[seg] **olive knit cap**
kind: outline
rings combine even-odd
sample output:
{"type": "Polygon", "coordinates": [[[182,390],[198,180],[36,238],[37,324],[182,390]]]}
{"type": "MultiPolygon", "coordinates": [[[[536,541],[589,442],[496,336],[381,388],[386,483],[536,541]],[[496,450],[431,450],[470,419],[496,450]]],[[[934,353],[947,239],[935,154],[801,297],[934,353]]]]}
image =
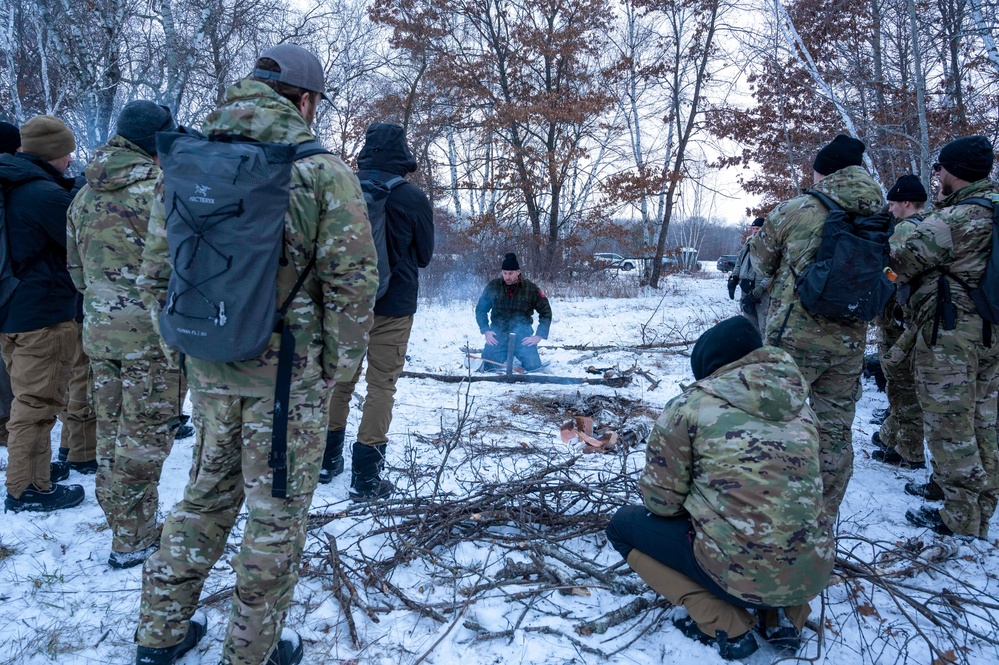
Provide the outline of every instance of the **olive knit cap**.
{"type": "Polygon", "coordinates": [[[23,152],[36,157],[44,161],[52,161],[66,156],[74,152],[76,145],[72,131],[59,119],[50,115],[37,115],[20,127],[21,148],[23,152]]]}

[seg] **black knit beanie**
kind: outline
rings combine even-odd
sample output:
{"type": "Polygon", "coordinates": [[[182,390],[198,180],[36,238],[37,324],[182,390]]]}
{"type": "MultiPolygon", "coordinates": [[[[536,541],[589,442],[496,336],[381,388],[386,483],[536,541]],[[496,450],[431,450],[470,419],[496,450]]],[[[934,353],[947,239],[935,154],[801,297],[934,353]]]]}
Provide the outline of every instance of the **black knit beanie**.
{"type": "Polygon", "coordinates": [[[987,178],[992,170],[995,158],[992,145],[986,137],[977,135],[960,138],[950,142],[941,150],[938,163],[950,173],[960,179],[969,182],[973,182],[987,178]]]}
{"type": "Polygon", "coordinates": [[[515,253],[507,253],[504,257],[502,264],[501,270],[506,271],[512,271],[520,269],[519,263],[515,253]]]}
{"type": "Polygon", "coordinates": [[[763,217],[756,217],[752,223],[751,227],[761,227],[763,226],[765,222],[765,218],[763,217]]]}
{"type": "Polygon", "coordinates": [[[912,174],[908,174],[900,177],[887,195],[887,201],[925,203],[928,198],[927,192],[918,177],[912,174]]]}
{"type": "Polygon", "coordinates": [[[117,133],[140,148],[151,156],[155,156],[157,152],[156,143],[156,133],[175,131],[177,126],[168,107],[144,100],[136,100],[125,105],[118,117],[117,124],[117,133]]]}
{"type": "Polygon", "coordinates": [[[757,328],[746,317],[738,316],[720,322],[702,334],[695,344],[691,354],[691,365],[696,381],[709,376],[718,368],[740,359],[749,353],[763,346],[762,338],[757,328]]]}
{"type": "Polygon", "coordinates": [[[21,145],[20,133],[18,127],[8,122],[0,122],[0,153],[13,155],[21,145]]]}
{"type": "Polygon", "coordinates": [[[863,162],[863,154],[865,147],[863,141],[841,134],[819,151],[813,163],[813,169],[823,175],[829,175],[837,171],[850,166],[860,166],[863,162]]]}

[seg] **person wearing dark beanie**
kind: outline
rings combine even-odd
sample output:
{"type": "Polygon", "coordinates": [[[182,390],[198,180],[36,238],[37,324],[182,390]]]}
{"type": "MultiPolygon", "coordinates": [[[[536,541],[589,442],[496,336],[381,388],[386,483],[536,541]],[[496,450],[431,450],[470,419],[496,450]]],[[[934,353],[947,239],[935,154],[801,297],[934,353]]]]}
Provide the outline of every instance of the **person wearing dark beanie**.
{"type": "Polygon", "coordinates": [[[710,375],[719,368],[730,363],[763,346],[762,338],[756,327],[746,317],[734,317],[722,321],[701,335],[695,344],[691,354],[691,366],[695,379],[699,380],[710,375]]]}
{"type": "Polygon", "coordinates": [[[156,139],[156,132],[171,132],[177,130],[177,125],[169,108],[146,100],[135,100],[125,105],[118,117],[116,129],[117,134],[134,144],[151,156],[157,156],[156,139]]]}
{"type": "Polygon", "coordinates": [[[691,361],[696,381],[666,405],[648,438],[644,468],[638,486],[644,504],[624,506],[616,512],[606,530],[607,539],[645,583],[672,603],[686,607],[688,615],[673,622],[683,635],[716,648],[724,660],[744,659],[757,649],[753,627],[775,647],[797,651],[810,609],[808,602],[824,589],[832,569],[835,550],[829,523],[823,517],[818,435],[813,411],[806,402],[808,383],[788,353],[773,346],[761,346],[761,335],[742,317],[722,321],[701,335],[693,350],[691,361]]]}
{"type": "MultiPolygon", "coordinates": [[[[906,306],[911,316],[902,339],[892,350],[883,367],[890,381],[898,367],[912,366],[917,398],[922,411],[922,431],[933,459],[933,479],[944,495],[943,506],[919,505],[905,512],[910,524],[947,536],[958,535],[990,540],[990,521],[996,509],[999,469],[995,427],[995,378],[999,369],[999,327],[982,317],[989,312],[980,310],[998,290],[987,269],[993,257],[993,206],[986,203],[999,200],[999,184],[989,178],[995,158],[991,144],[982,136],[968,136],[950,142],[941,150],[938,162],[933,167],[940,184],[935,206],[899,244],[893,235],[889,267],[896,274],[895,283],[911,290],[906,306]],[[913,340],[906,350],[903,340],[913,340]]],[[[904,487],[907,493],[933,501],[931,485],[913,483],[904,487]]]]}
{"type": "Polygon", "coordinates": [[[912,174],[908,174],[900,177],[888,193],[886,197],[888,201],[905,201],[925,204],[928,199],[927,191],[918,177],[912,174]]]}
{"type": "Polygon", "coordinates": [[[862,141],[846,135],[840,134],[835,139],[820,150],[813,163],[813,170],[822,176],[828,176],[835,172],[850,166],[859,166],[863,164],[863,154],[865,150],[865,145],[862,141]]]}
{"type": "Polygon", "coordinates": [[[779,204],[768,216],[763,226],[750,241],[750,258],[757,273],[771,280],[768,290],[771,300],[766,319],[766,342],[787,351],[807,380],[811,407],[815,412],[820,439],[825,517],[834,524],[853,471],[852,426],[859,394],[856,388],[861,378],[867,335],[867,321],[861,318],[825,316],[812,311],[803,304],[797,284],[797,276],[816,261],[830,211],[818,194],[835,203],[852,217],[877,215],[884,207],[883,188],[862,165],[864,147],[862,142],[841,134],[820,151],[814,166],[814,186],[803,194],[779,204]]]}
{"type": "Polygon", "coordinates": [[[509,353],[509,335],[514,335],[514,354],[526,372],[536,370],[543,366],[538,351],[538,343],[548,337],[552,318],[552,310],[548,299],[536,284],[522,277],[519,263],[515,253],[506,253],[501,265],[501,276],[488,282],[478,301],[475,310],[476,321],[485,340],[480,371],[499,370],[507,361],[509,353]],[[536,332],[533,325],[533,314],[538,313],[538,324],[536,332]]]}
{"type": "Polygon", "coordinates": [[[21,146],[21,141],[18,127],[8,122],[0,122],[0,154],[14,155],[21,146]]]}

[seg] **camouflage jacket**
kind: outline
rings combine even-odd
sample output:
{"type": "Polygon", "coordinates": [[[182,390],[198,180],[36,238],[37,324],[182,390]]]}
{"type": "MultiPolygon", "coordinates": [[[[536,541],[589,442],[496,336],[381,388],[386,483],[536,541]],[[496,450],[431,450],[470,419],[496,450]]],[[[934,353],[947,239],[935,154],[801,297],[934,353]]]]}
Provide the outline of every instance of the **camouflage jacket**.
{"type": "Polygon", "coordinates": [[[475,311],[477,321],[481,334],[490,331],[504,335],[519,326],[533,327],[533,315],[536,310],[539,318],[536,334],[547,340],[552,319],[552,311],[549,301],[538,286],[529,280],[522,277],[514,286],[507,286],[502,278],[493,279],[486,286],[477,303],[475,311]]]}
{"type": "MultiPolygon", "coordinates": [[[[355,174],[336,156],[323,154],[297,160],[292,170],[290,202],[286,217],[283,255],[289,261],[278,269],[276,302],[283,303],[313,254],[317,264],[290,306],[286,319],[296,340],[292,383],[312,387],[321,380],[346,381],[352,376],[365,351],[373,319],[372,310],[377,284],[376,255],[362,192],[355,174]]],[[[301,143],[315,138],[296,107],[262,83],[244,79],[227,89],[223,105],[207,117],[202,129],[206,133],[235,133],[264,142],[301,143]]],[[[260,397],[273,395],[280,336],[273,333],[268,350],[252,361],[217,363],[187,357],[186,365],[190,387],[198,391],[260,397]]],[[[157,185],[139,283],[156,322],[164,304],[172,268],[167,243],[162,178],[157,185]]]]}
{"type": "MultiPolygon", "coordinates": [[[[794,307],[785,327],[782,346],[801,349],[854,351],[865,346],[866,321],[845,321],[812,314],[802,306],[795,289],[795,274],[799,274],[814,261],[821,243],[823,229],[828,210],[814,197],[806,193],[781,204],[770,213],[760,231],[752,238],[750,251],[754,267],[760,274],[772,277],[770,293],[772,299],[767,321],[767,342],[774,343],[790,306],[794,307]]],[[[883,196],[879,186],[863,167],[852,166],[837,171],[821,180],[812,188],[827,196],[849,212],[864,215],[876,214],[883,206],[883,196]]]]}
{"type": "Polygon", "coordinates": [[[70,274],[77,289],[83,293],[84,309],[83,342],[86,353],[94,358],[136,359],[160,353],[159,339],[136,282],[142,260],[155,182],[160,170],[151,157],[125,138],[115,135],[95,152],[94,158],[86,168],[87,183],[76,196],[68,212],[67,237],[67,261],[70,274]]]}
{"type": "MultiPolygon", "coordinates": [[[[982,205],[960,203],[971,197],[999,198],[999,183],[984,178],[953,193],[936,205],[936,210],[927,216],[898,247],[893,249],[889,265],[897,274],[897,284],[910,283],[913,291],[909,301],[914,323],[921,325],[933,319],[936,308],[938,281],[942,268],[956,275],[974,288],[982,278],[991,249],[992,211],[982,205]]],[[[974,304],[967,292],[954,280],[950,280],[951,298],[958,310],[965,312],[975,312],[974,304]]]]}
{"type": "MultiPolygon", "coordinates": [[[[883,326],[890,325],[894,322],[900,323],[911,319],[910,298],[911,294],[909,286],[904,284],[897,284],[896,296],[890,299],[886,305],[884,313],[876,323],[883,326]]],[[[910,234],[914,231],[918,224],[930,214],[931,210],[921,210],[896,222],[889,243],[891,252],[895,251],[910,234]]]]}
{"type": "Polygon", "coordinates": [[[807,602],[825,586],[833,564],[834,548],[828,524],[819,521],[822,510],[822,482],[819,469],[819,444],[814,413],[806,403],[807,389],[803,376],[786,351],[764,346],[695,383],[667,404],[649,439],[640,488],[647,510],[667,518],[689,514],[695,532],[694,551],[697,562],[725,591],[754,605],[789,606],[807,602]]]}

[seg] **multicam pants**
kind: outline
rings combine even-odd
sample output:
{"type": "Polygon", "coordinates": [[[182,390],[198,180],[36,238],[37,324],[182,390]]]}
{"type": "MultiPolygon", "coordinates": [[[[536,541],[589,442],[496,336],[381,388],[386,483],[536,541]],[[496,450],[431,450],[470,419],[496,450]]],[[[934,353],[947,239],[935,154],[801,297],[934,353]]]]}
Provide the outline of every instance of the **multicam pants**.
{"type": "Polygon", "coordinates": [[[96,497],[105,514],[112,533],[112,550],[125,553],[145,549],[158,539],[159,531],[156,518],[158,506],[158,486],[163,464],[172,448],[174,437],[169,425],[177,410],[179,372],[168,368],[166,360],[157,349],[144,358],[133,360],[91,358],[94,408],[97,414],[98,466],[96,481],[96,497]]]}
{"type": "Polygon", "coordinates": [[[887,379],[886,392],[889,404],[889,412],[880,429],[880,439],[885,446],[891,447],[907,461],[918,464],[925,462],[923,439],[923,414],[919,404],[911,360],[896,368],[890,368],[884,361],[885,357],[901,336],[904,330],[894,319],[879,321],[878,332],[878,350],[887,379]]]}
{"type": "Polygon", "coordinates": [[[271,497],[273,475],[268,465],[274,399],[191,392],[197,436],[193,464],[183,498],[171,511],[164,524],[160,549],[146,560],[136,642],[149,647],[167,647],[183,641],[207,575],[223,553],[230,531],[245,500],[248,513],[240,550],[231,560],[236,577],[230,620],[222,650],[222,662],[227,665],[262,665],[279,639],[297,579],[308,511],[316,485],[325,443],[328,390],[322,385],[306,387],[292,385],[288,422],[288,499],[271,497]]]}
{"type": "Polygon", "coordinates": [[[982,320],[977,315],[962,313],[953,331],[939,330],[936,343],[931,346],[933,325],[931,321],[920,326],[913,351],[913,360],[918,398],[924,414],[924,434],[932,455],[933,477],[944,491],[945,501],[940,515],[946,525],[957,534],[988,538],[990,519],[995,511],[999,497],[999,454],[996,429],[999,356],[999,334],[994,334],[991,347],[984,346],[982,320]]]}
{"type": "Polygon", "coordinates": [[[853,350],[818,350],[814,348],[798,349],[785,343],[781,346],[792,356],[809,386],[809,403],[815,414],[820,444],[820,467],[823,484],[823,497],[825,512],[830,524],[834,523],[853,472],[852,424],[854,419],[856,402],[861,396],[860,378],[863,370],[864,347],[853,350]]]}

